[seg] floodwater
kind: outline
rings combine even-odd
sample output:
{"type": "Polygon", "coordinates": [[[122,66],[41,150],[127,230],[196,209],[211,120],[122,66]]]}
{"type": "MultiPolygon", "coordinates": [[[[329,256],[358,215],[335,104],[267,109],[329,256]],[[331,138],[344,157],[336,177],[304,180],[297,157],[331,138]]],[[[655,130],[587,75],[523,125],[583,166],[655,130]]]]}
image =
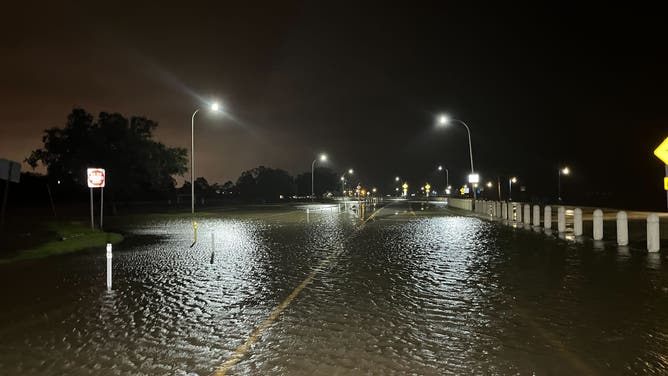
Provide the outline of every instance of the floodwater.
{"type": "Polygon", "coordinates": [[[0,266],[0,375],[121,375],[125,374],[172,375],[356,375],[530,374],[545,375],[580,374],[668,374],[668,261],[664,257],[607,245],[602,249],[586,242],[575,242],[482,219],[440,206],[415,202],[395,202],[385,206],[366,206],[363,220],[357,211],[310,207],[308,219],[304,208],[233,211],[199,219],[198,242],[191,248],[193,233],[190,218],[166,217],[126,224],[127,240],[113,249],[113,289],[106,289],[106,261],[104,249],[0,266]]]}

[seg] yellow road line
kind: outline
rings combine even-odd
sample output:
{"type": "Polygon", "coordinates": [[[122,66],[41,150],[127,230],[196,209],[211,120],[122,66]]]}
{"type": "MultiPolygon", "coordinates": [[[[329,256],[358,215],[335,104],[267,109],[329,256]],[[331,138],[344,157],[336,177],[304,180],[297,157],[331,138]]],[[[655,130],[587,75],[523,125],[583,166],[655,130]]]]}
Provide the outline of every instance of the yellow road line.
{"type": "MultiPolygon", "coordinates": [[[[222,376],[226,375],[228,371],[241,361],[253,344],[258,341],[263,333],[267,329],[276,321],[278,317],[289,305],[308,284],[310,284],[318,272],[342,252],[334,252],[324,259],[313,272],[311,272],[273,312],[251,333],[246,341],[236,349],[232,355],[212,374],[215,376],[222,376]]],[[[380,212],[385,207],[381,207],[373,212],[365,221],[363,221],[360,227],[380,212]]]]}
{"type": "Polygon", "coordinates": [[[212,375],[219,376],[223,376],[243,358],[253,344],[257,342],[264,331],[273,324],[280,314],[308,284],[312,281],[316,274],[313,270],[300,285],[296,287],[293,291],[271,314],[264,322],[255,329],[244,343],[236,349],[232,356],[225,361],[222,366],[215,371],[212,375]]]}

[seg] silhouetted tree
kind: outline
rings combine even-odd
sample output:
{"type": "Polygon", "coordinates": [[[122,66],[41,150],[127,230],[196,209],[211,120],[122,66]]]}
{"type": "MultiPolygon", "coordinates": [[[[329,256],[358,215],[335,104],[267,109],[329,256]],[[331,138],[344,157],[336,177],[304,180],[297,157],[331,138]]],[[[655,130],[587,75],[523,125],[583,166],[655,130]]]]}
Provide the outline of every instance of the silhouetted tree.
{"type": "Polygon", "coordinates": [[[112,198],[125,199],[140,197],[153,197],[157,194],[164,194],[173,190],[175,183],[172,175],[184,173],[187,169],[187,151],[183,148],[171,148],[152,139],[153,133],[158,123],[142,117],[133,117],[129,120],[117,113],[100,113],[97,119],[82,109],[74,109],[68,117],[65,127],[47,129],[42,139],[44,146],[32,152],[26,161],[34,168],[40,163],[46,166],[49,177],[65,181],[71,181],[82,186],[86,186],[86,167],[99,167],[107,169],[106,188],[112,192],[112,198]]]}
{"type": "Polygon", "coordinates": [[[284,170],[268,168],[263,166],[260,166],[251,170],[244,171],[238,179],[235,188],[240,197],[251,200],[274,201],[278,201],[281,195],[285,197],[291,196],[294,192],[294,182],[292,177],[284,170]]]}
{"type": "MultiPolygon", "coordinates": [[[[321,196],[328,192],[335,192],[340,191],[340,181],[338,175],[331,169],[324,167],[315,167],[314,172],[315,177],[314,186],[315,196],[321,196]]],[[[296,181],[298,195],[303,196],[311,195],[311,173],[310,172],[303,173],[297,176],[296,181]]]]}

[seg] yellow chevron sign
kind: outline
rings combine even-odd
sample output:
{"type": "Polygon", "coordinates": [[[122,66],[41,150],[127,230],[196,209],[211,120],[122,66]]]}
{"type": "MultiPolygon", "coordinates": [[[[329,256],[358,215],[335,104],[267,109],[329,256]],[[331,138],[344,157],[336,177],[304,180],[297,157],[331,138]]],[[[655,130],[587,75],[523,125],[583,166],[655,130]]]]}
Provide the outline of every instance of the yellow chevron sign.
{"type": "Polygon", "coordinates": [[[654,155],[664,162],[667,166],[668,164],[668,136],[654,151],[654,155]]]}

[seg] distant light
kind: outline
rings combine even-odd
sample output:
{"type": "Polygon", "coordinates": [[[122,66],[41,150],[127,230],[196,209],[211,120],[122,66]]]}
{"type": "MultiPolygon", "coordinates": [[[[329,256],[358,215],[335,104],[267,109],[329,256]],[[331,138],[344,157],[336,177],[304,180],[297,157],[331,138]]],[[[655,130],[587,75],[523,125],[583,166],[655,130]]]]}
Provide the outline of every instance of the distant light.
{"type": "Polygon", "coordinates": [[[397,187],[396,186],[395,191],[399,191],[399,188],[397,187]]]}
{"type": "Polygon", "coordinates": [[[339,179],[342,181],[346,180],[345,179],[343,176],[339,179]]]}
{"type": "Polygon", "coordinates": [[[371,190],[375,193],[378,191],[376,190],[378,189],[374,188],[371,190]]]}
{"type": "Polygon", "coordinates": [[[449,184],[447,187],[448,190],[451,190],[452,188],[451,184],[450,186],[449,184]]]}
{"type": "Polygon", "coordinates": [[[354,171],[352,168],[348,170],[349,175],[350,174],[353,174],[354,172],[354,171]]]}
{"type": "Polygon", "coordinates": [[[58,185],[62,183],[61,182],[60,180],[57,180],[57,183],[58,185]]]}
{"type": "Polygon", "coordinates": [[[494,185],[493,184],[492,182],[488,182],[487,185],[488,188],[490,188],[494,185]]]}
{"type": "Polygon", "coordinates": [[[325,154],[321,154],[320,157],[320,161],[327,161],[327,155],[325,154]]]}
{"type": "Polygon", "coordinates": [[[564,167],[562,170],[562,174],[565,175],[569,175],[570,171],[571,170],[567,167],[564,167]]]}
{"type": "Polygon", "coordinates": [[[219,103],[215,102],[213,104],[212,102],[211,109],[212,111],[216,112],[220,111],[220,107],[219,103]]]}
{"type": "Polygon", "coordinates": [[[443,170],[443,167],[442,166],[438,166],[438,170],[441,171],[443,170]]]}
{"type": "Polygon", "coordinates": [[[468,182],[471,183],[479,183],[480,179],[479,174],[473,173],[468,176],[468,182]]]}
{"type": "Polygon", "coordinates": [[[398,177],[397,175],[395,178],[395,182],[396,180],[398,182],[400,179],[399,175],[398,177]]]}
{"type": "Polygon", "coordinates": [[[516,177],[512,177],[511,180],[512,183],[516,183],[517,182],[517,178],[516,177]]]}
{"type": "Polygon", "coordinates": [[[447,125],[450,123],[450,119],[447,115],[443,114],[438,117],[438,121],[439,125],[447,125]]]}
{"type": "Polygon", "coordinates": [[[447,188],[445,191],[447,195],[450,195],[451,193],[451,188],[447,188]]]}

